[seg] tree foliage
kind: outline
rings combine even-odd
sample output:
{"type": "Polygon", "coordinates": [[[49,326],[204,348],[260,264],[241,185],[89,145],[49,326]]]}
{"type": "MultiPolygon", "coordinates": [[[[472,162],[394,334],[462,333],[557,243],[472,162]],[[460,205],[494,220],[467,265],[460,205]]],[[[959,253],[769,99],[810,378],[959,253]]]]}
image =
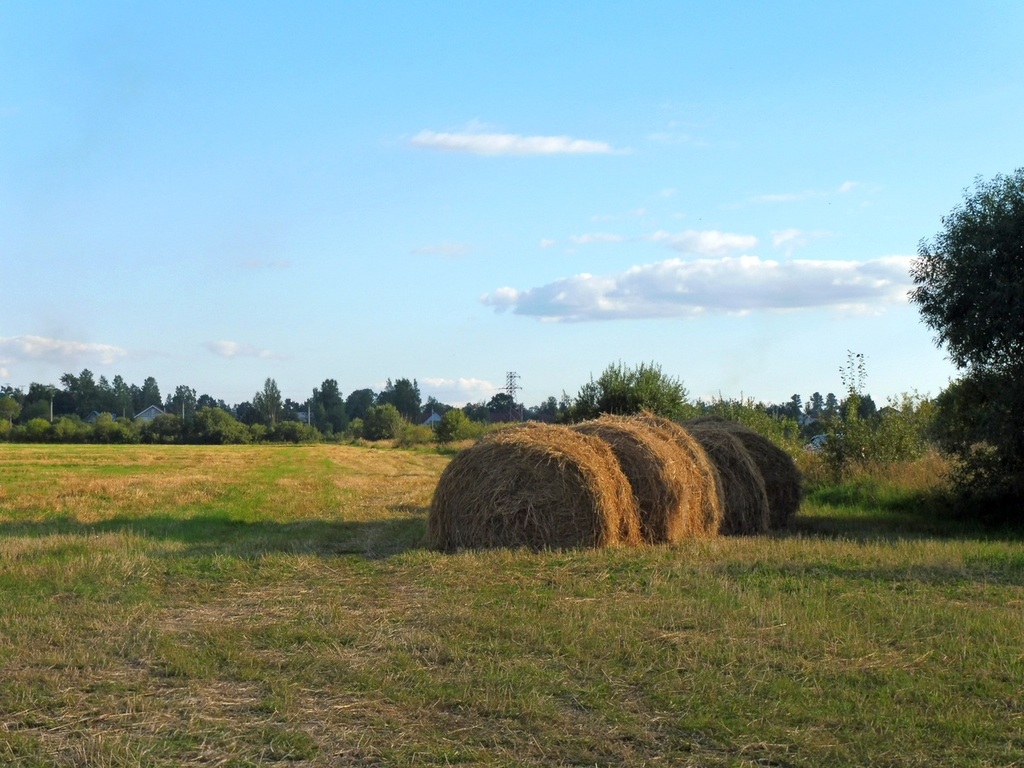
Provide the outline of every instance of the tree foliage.
{"type": "Polygon", "coordinates": [[[362,424],[362,437],[368,440],[380,440],[393,439],[398,436],[403,424],[403,417],[395,406],[389,402],[384,404],[371,406],[368,410],[362,424]]]}
{"type": "Polygon", "coordinates": [[[653,363],[642,363],[633,369],[620,362],[608,366],[596,381],[592,379],[581,388],[569,407],[567,417],[568,421],[579,421],[594,418],[604,413],[622,415],[635,414],[645,410],[670,419],[678,417],[684,410],[686,405],[687,391],[679,379],[664,374],[659,365],[653,363]]]}
{"type": "Polygon", "coordinates": [[[1024,167],[1009,176],[998,175],[989,181],[976,179],[974,194],[965,191],[966,199],[941,221],[943,226],[931,242],[922,241],[911,271],[916,286],[911,295],[927,325],[935,331],[937,343],[946,348],[955,364],[962,369],[1019,372],[1024,362],[1024,167]]]}
{"type": "Polygon", "coordinates": [[[400,378],[394,381],[388,379],[384,390],[378,395],[376,405],[392,404],[404,419],[418,424],[421,407],[421,396],[418,384],[415,379],[400,378]]]}
{"type": "Polygon", "coordinates": [[[261,423],[272,429],[281,417],[283,405],[283,399],[280,390],[274,378],[266,378],[263,389],[255,394],[252,401],[252,405],[260,417],[261,423]]]}
{"type": "MultiPolygon", "coordinates": [[[[1024,167],[1009,175],[997,175],[990,180],[976,179],[973,192],[965,190],[965,200],[942,219],[942,228],[931,241],[922,241],[911,271],[916,286],[911,295],[927,325],[936,332],[936,341],[966,375],[940,398],[945,445],[959,456],[962,464],[954,480],[964,497],[1020,515],[1018,502],[1024,494],[1024,167]]],[[[998,511],[977,509],[977,513],[989,516],[998,511]]]]}

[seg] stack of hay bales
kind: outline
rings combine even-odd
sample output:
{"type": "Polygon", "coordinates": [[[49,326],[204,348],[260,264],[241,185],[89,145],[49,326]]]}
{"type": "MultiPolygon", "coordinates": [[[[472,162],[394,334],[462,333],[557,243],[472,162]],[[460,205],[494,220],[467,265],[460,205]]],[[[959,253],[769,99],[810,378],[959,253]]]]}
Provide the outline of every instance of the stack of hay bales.
{"type": "Polygon", "coordinates": [[[606,416],[571,427],[531,423],[498,430],[457,455],[442,474],[432,500],[428,524],[428,545],[441,550],[496,547],[568,548],[670,543],[701,536],[759,534],[785,525],[800,503],[800,478],[790,457],[756,433],[729,422],[702,420],[683,426],[647,413],[634,417],[606,416]]]}

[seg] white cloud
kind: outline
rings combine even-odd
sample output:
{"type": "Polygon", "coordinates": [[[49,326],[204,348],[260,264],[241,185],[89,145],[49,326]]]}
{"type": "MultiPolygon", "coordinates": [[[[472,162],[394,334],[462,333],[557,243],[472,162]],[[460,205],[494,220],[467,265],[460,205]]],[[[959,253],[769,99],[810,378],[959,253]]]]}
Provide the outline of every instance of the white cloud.
{"type": "Polygon", "coordinates": [[[784,250],[787,256],[790,256],[796,248],[806,246],[813,240],[828,236],[829,232],[821,230],[807,231],[793,228],[772,232],[772,244],[774,248],[784,250]]]}
{"type": "Polygon", "coordinates": [[[599,233],[588,233],[580,235],[574,235],[569,238],[570,242],[577,245],[586,245],[598,243],[616,243],[623,242],[626,238],[620,235],[611,233],[597,232],[599,233]]]}
{"type": "Polygon", "coordinates": [[[801,230],[793,228],[772,232],[772,243],[775,248],[785,245],[802,242],[803,234],[801,230]]]}
{"type": "Polygon", "coordinates": [[[94,361],[108,366],[128,354],[126,350],[113,345],[56,339],[31,335],[9,337],[0,337],[0,352],[6,365],[28,360],[49,362],[64,365],[70,365],[94,361]]]}
{"type": "Polygon", "coordinates": [[[512,155],[518,156],[572,154],[611,154],[617,152],[607,142],[577,139],[565,136],[525,136],[512,134],[463,132],[459,133],[437,132],[423,130],[409,141],[414,147],[491,156],[512,155]]]}
{"type": "Polygon", "coordinates": [[[798,192],[776,193],[759,195],[752,198],[753,202],[762,203],[775,203],[796,202],[813,199],[830,197],[845,194],[862,185],[858,182],[852,181],[846,181],[833,190],[824,191],[811,189],[798,192]]]}
{"type": "Polygon", "coordinates": [[[460,405],[470,402],[478,402],[488,400],[501,389],[487,380],[474,378],[449,378],[427,377],[419,380],[425,396],[432,396],[441,402],[453,405],[460,405]]]}
{"type": "Polygon", "coordinates": [[[792,310],[822,307],[861,312],[876,312],[905,302],[911,283],[908,271],[912,256],[895,256],[860,262],[798,260],[783,262],[745,256],[685,261],[679,258],[634,267],[617,275],[599,276],[583,273],[528,290],[505,287],[480,297],[485,306],[554,322],[577,322],[598,320],[695,316],[707,312],[745,313],[758,310],[792,310]]]}
{"type": "Polygon", "coordinates": [[[650,236],[651,241],[667,244],[675,250],[683,253],[706,256],[723,256],[736,252],[742,252],[755,248],[759,242],[755,236],[729,233],[712,230],[687,230],[680,233],[656,232],[650,236]]]}
{"type": "Polygon", "coordinates": [[[227,358],[244,357],[254,357],[264,359],[277,357],[272,351],[258,348],[252,345],[239,343],[232,341],[222,340],[218,341],[207,342],[205,345],[209,351],[219,356],[227,358]]]}
{"type": "Polygon", "coordinates": [[[444,242],[439,244],[422,246],[412,250],[412,253],[419,255],[439,256],[448,259],[463,257],[470,253],[470,248],[467,244],[455,242],[444,242]]]}
{"type": "Polygon", "coordinates": [[[544,249],[552,247],[556,245],[557,241],[547,238],[542,238],[539,244],[540,248],[544,249]]]}

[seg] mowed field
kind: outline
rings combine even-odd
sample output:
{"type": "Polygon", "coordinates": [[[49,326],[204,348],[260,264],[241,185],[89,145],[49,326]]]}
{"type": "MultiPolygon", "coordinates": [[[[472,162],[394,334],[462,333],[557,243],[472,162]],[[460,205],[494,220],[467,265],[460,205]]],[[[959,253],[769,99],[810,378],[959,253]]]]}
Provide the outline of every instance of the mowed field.
{"type": "Polygon", "coordinates": [[[945,526],[918,516],[904,496],[856,486],[818,489],[808,497],[793,529],[781,535],[691,541],[671,547],[551,552],[495,551],[442,554],[423,548],[429,499],[448,458],[439,454],[352,446],[0,446],[0,766],[656,765],[759,766],[1024,766],[1024,545],[1020,537],[945,526]]]}

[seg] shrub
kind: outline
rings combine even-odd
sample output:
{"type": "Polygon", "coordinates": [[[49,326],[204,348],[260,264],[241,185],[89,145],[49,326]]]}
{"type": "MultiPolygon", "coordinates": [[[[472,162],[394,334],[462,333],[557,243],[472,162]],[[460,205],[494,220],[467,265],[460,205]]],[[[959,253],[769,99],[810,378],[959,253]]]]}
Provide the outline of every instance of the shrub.
{"type": "Polygon", "coordinates": [[[31,418],[20,430],[16,430],[20,439],[29,442],[46,442],[50,435],[50,423],[46,419],[40,418],[31,418]]]}
{"type": "Polygon", "coordinates": [[[248,428],[223,409],[214,407],[203,407],[198,410],[191,426],[192,439],[202,444],[243,444],[251,442],[253,438],[252,434],[248,428]]]}
{"type": "Polygon", "coordinates": [[[424,425],[415,425],[403,422],[400,427],[396,436],[398,447],[408,448],[423,445],[428,445],[436,441],[435,431],[432,427],[424,425]]]}
{"type": "Polygon", "coordinates": [[[368,440],[385,440],[397,438],[404,424],[401,414],[396,407],[388,402],[384,404],[372,406],[368,409],[364,420],[362,437],[368,440]]]}
{"type": "Polygon", "coordinates": [[[470,437],[473,423],[462,409],[452,409],[443,414],[435,430],[437,441],[443,444],[452,442],[470,437]]]}
{"type": "Polygon", "coordinates": [[[102,413],[95,420],[87,437],[90,441],[98,443],[118,444],[139,442],[141,436],[139,427],[132,422],[124,420],[116,420],[110,413],[102,413]]]}
{"type": "Polygon", "coordinates": [[[270,439],[281,442],[302,443],[310,443],[319,442],[322,438],[321,434],[315,427],[302,422],[289,420],[278,423],[270,432],[270,439]]]}
{"type": "Polygon", "coordinates": [[[174,414],[160,414],[143,426],[141,432],[143,441],[149,443],[171,443],[180,442],[183,434],[182,421],[180,417],[174,414]]]}

